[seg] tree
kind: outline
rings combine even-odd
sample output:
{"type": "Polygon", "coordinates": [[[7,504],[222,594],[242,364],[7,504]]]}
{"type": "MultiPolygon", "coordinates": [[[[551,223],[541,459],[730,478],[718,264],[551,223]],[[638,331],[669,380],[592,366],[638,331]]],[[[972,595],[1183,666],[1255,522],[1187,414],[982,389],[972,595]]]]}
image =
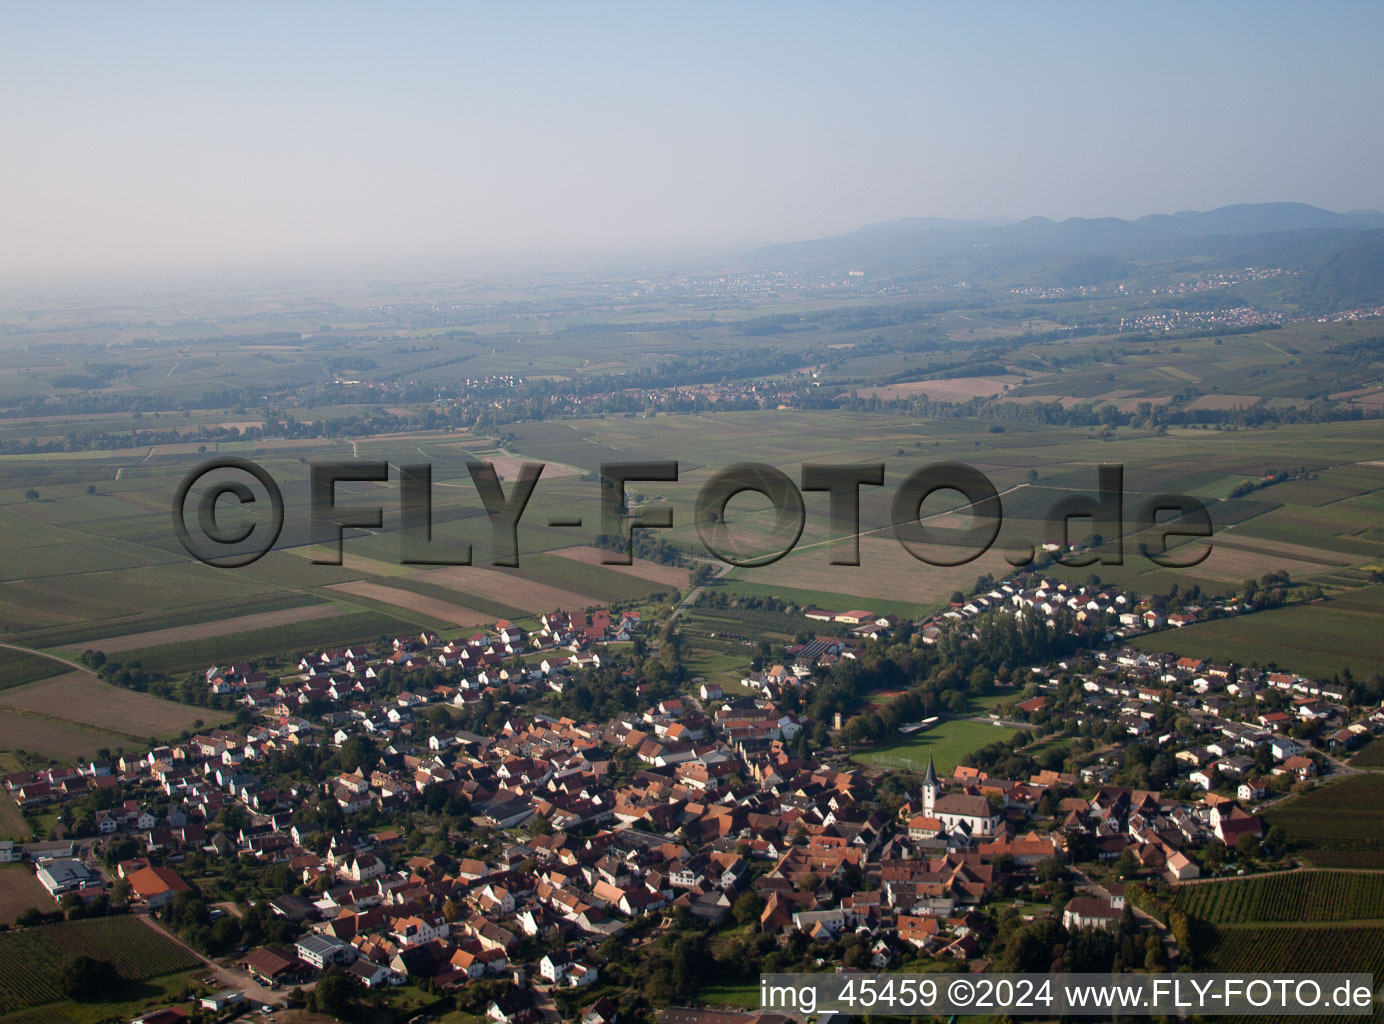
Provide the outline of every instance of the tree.
{"type": "Polygon", "coordinates": [[[80,955],[66,961],[59,970],[56,979],[57,987],[69,998],[79,1001],[89,1001],[104,997],[110,989],[118,987],[122,980],[115,968],[109,961],[99,960],[87,955],[80,955]]]}
{"type": "Polygon", "coordinates": [[[34,501],[38,500],[40,498],[40,494],[38,490],[31,488],[26,490],[24,495],[27,500],[34,501]]]}
{"type": "Polygon", "coordinates": [[[360,984],[353,975],[348,974],[335,964],[326,968],[318,982],[314,992],[317,1009],[338,1018],[344,1018],[352,1015],[356,1008],[356,999],[360,991],[360,984]]]}
{"type": "Polygon", "coordinates": [[[1131,849],[1126,848],[1121,854],[1115,865],[1116,874],[1122,879],[1128,879],[1134,877],[1138,872],[1139,864],[1131,849]]]}
{"type": "Polygon", "coordinates": [[[1276,825],[1269,830],[1265,840],[1267,845],[1277,853],[1283,852],[1288,844],[1288,835],[1285,829],[1281,826],[1276,825]]]}
{"type": "Polygon", "coordinates": [[[737,923],[741,925],[746,925],[758,922],[763,911],[763,901],[754,891],[747,891],[737,898],[732,908],[733,915],[737,923]]]}

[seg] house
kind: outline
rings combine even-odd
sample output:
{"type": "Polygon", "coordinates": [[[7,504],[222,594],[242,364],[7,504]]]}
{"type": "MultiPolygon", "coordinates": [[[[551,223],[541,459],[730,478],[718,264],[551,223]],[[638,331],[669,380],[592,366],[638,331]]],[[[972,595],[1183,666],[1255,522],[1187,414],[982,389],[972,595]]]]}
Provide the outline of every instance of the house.
{"type": "Polygon", "coordinates": [[[1121,911],[1115,908],[1108,899],[1097,897],[1077,897],[1069,901],[1063,912],[1063,926],[1070,930],[1077,930],[1087,927],[1105,930],[1112,930],[1118,927],[1121,911]]]}
{"type": "Polygon", "coordinates": [[[168,868],[145,866],[126,876],[132,892],[138,901],[144,903],[151,909],[156,909],[170,903],[179,891],[190,891],[190,886],[175,872],[168,868]]]}
{"type": "Polygon", "coordinates": [[[272,985],[277,985],[297,980],[300,972],[300,964],[294,951],[272,947],[257,947],[246,954],[244,962],[249,973],[263,982],[272,985]]]}
{"type": "Polygon", "coordinates": [[[617,1024],[618,1018],[618,1009],[615,1003],[608,998],[603,996],[594,1003],[582,1010],[579,1019],[579,1024],[617,1024]]]}
{"type": "Polygon", "coordinates": [[[366,989],[372,989],[388,984],[392,984],[400,980],[390,967],[364,958],[357,958],[347,969],[348,973],[354,975],[366,989]]]}
{"type": "Polygon", "coordinates": [[[1304,780],[1316,774],[1316,765],[1310,758],[1299,755],[1288,757],[1274,772],[1291,774],[1300,780],[1304,780]]]}
{"type": "Polygon", "coordinates": [[[219,1014],[232,1007],[239,1006],[245,1002],[245,997],[240,991],[228,989],[200,998],[199,1002],[200,1008],[211,1010],[219,1014]]]}
{"type": "Polygon", "coordinates": [[[515,987],[509,990],[489,1004],[486,1010],[486,1016],[499,1024],[531,1024],[541,1018],[532,992],[526,988],[515,987]]]}
{"type": "Polygon", "coordinates": [[[327,964],[349,965],[356,959],[356,949],[348,943],[336,938],[322,935],[310,934],[299,940],[295,946],[298,957],[311,966],[319,970],[324,969],[327,964]]]}

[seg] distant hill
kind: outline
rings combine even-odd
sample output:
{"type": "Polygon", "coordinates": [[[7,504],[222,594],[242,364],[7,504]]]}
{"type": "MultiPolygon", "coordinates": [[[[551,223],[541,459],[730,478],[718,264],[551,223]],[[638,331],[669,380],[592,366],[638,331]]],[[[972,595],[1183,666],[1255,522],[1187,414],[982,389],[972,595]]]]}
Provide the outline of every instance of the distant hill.
{"type": "Polygon", "coordinates": [[[1297,300],[1314,311],[1375,303],[1384,281],[1376,234],[1384,230],[1384,213],[1367,209],[1340,213],[1297,202],[1230,205],[1209,211],[1150,215],[1131,220],[1115,218],[1070,218],[1059,222],[1038,216],[1015,222],[913,218],[872,224],[838,236],[760,248],[747,255],[753,264],[813,268],[830,272],[860,269],[873,276],[1033,287],[1069,287],[1114,282],[1133,275],[1185,275],[1191,265],[1204,270],[1267,266],[1281,267],[1305,275],[1297,300]]]}
{"type": "Polygon", "coordinates": [[[1384,306],[1384,230],[1374,230],[1358,234],[1337,245],[1325,247],[1319,259],[1305,268],[1300,274],[1301,289],[1294,297],[1306,312],[1321,313],[1354,308],[1384,306]]]}

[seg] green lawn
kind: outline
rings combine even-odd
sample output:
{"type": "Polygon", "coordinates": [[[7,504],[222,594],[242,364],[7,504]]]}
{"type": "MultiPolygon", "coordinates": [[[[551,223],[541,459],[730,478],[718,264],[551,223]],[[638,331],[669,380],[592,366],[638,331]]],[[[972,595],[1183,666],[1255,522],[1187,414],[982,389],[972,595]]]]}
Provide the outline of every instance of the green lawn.
{"type": "Polygon", "coordinates": [[[743,984],[721,984],[705,986],[699,990],[697,1000],[709,1006],[732,1006],[750,1008],[760,1008],[760,992],[758,983],[745,983],[743,984]]]}
{"type": "Polygon", "coordinates": [[[924,770],[930,755],[939,774],[948,775],[970,753],[992,743],[1011,738],[1017,730],[962,719],[943,721],[925,732],[886,743],[854,755],[853,761],[871,766],[900,768],[908,770],[924,770]]]}

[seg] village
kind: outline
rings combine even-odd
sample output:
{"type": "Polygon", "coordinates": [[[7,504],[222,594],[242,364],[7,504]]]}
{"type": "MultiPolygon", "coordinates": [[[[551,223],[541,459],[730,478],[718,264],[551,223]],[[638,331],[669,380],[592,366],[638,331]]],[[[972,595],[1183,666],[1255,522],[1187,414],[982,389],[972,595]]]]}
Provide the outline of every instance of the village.
{"type": "MultiPolygon", "coordinates": [[[[974,970],[1016,963],[1013,931],[1039,920],[1078,933],[1139,934],[1150,965],[1176,963],[1178,937],[1125,899],[1128,885],[1156,885],[1283,866],[1286,840],[1264,826],[1262,807],[1345,767],[1336,757],[1384,730],[1384,709],[1351,705],[1345,687],[1283,672],[1136,651],[1124,642],[1143,631],[1245,610],[1233,600],[1163,612],[1110,586],[1069,584],[1032,574],[1000,582],[917,624],[870,612],[805,609],[803,620],[838,631],[791,645],[732,692],[717,683],[642,679],[628,653],[649,631],[639,615],[595,610],[543,614],[530,632],[506,620],[457,640],[425,632],[387,645],[320,651],[275,674],[247,663],[207,668],[206,687],[242,708],[236,727],[210,729],[162,747],[4,777],[5,790],[21,809],[63,807],[64,834],[28,844],[0,843],[0,860],[28,860],[57,906],[71,914],[128,908],[208,957],[233,1005],[256,993],[265,1009],[304,1004],[325,977],[362,999],[412,987],[499,1023],[569,1019],[594,1024],[654,1015],[681,1024],[738,1024],[734,1014],[705,1008],[694,966],[670,989],[642,979],[629,962],[663,938],[734,930],[783,969],[831,954],[848,967],[974,970]],[[1018,732],[954,765],[885,772],[850,759],[840,712],[817,749],[807,698],[845,663],[870,660],[875,645],[903,634],[919,649],[984,643],[984,627],[1025,622],[1099,641],[1047,662],[1011,667],[987,717],[1018,732]],[[533,709],[601,679],[631,707],[600,719],[533,709]],[[246,906],[214,905],[200,890],[232,869],[246,906]],[[1033,736],[1062,737],[1056,756],[1032,757],[1022,750],[1033,736]]],[[[188,1011],[173,1005],[140,1019],[145,1024],[176,1024],[188,1011]]],[[[897,729],[925,742],[943,715],[897,729]]]]}

